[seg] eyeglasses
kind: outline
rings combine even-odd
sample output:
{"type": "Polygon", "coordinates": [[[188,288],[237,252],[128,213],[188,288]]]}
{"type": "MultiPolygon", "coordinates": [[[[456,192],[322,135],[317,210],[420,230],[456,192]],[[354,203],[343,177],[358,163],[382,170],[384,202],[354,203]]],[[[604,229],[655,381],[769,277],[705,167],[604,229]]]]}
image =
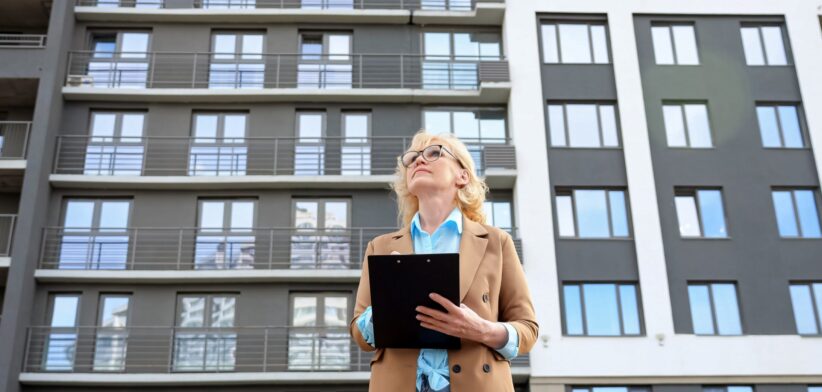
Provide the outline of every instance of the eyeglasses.
{"type": "Polygon", "coordinates": [[[430,145],[422,150],[416,151],[408,151],[401,156],[402,165],[407,168],[416,161],[417,157],[420,155],[428,162],[433,162],[439,159],[442,155],[443,150],[453,157],[462,168],[463,166],[459,159],[446,148],[442,145],[430,145]]]}

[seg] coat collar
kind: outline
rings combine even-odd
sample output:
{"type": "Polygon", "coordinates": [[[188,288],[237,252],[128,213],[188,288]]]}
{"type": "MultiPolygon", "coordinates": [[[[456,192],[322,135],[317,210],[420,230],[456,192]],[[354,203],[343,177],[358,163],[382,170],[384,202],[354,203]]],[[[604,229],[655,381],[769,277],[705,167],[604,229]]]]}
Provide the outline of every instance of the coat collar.
{"type": "MultiPolygon", "coordinates": [[[[463,216],[463,231],[461,237],[459,250],[460,256],[460,301],[463,301],[469,289],[484,256],[488,240],[487,238],[488,232],[482,225],[468,219],[463,216]]],[[[410,232],[410,225],[406,225],[401,229],[391,234],[392,240],[389,246],[391,251],[395,251],[401,254],[413,254],[413,248],[412,238],[410,232]]]]}

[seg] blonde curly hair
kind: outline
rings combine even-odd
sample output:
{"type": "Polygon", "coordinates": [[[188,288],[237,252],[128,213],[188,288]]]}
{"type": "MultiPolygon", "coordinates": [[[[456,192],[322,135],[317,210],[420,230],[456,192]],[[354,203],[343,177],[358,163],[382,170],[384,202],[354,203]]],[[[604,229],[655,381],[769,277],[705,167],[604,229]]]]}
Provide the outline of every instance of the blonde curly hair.
{"type": "MultiPolygon", "coordinates": [[[[433,134],[429,133],[424,129],[420,129],[414,136],[407,150],[420,150],[436,141],[443,145],[456,157],[458,162],[468,173],[468,184],[458,189],[455,201],[461,212],[466,218],[483,225],[486,221],[483,205],[488,188],[483,179],[478,177],[475,170],[476,166],[465,144],[454,135],[449,133],[433,134]]],[[[407,169],[403,165],[400,157],[398,157],[395,172],[395,179],[391,186],[392,190],[396,193],[398,206],[398,220],[403,227],[409,225],[414,216],[419,209],[419,199],[408,191],[407,184],[407,169]]]]}

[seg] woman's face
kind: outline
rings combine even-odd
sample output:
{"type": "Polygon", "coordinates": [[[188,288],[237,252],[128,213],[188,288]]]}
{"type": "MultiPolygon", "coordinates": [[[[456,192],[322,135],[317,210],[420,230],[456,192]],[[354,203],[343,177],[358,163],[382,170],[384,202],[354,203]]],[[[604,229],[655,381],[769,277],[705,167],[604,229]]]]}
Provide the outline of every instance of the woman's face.
{"type": "MultiPolygon", "coordinates": [[[[406,185],[410,193],[418,197],[438,193],[449,193],[456,194],[457,189],[462,187],[468,183],[468,178],[467,171],[463,169],[453,156],[447,152],[441,149],[439,158],[432,162],[426,161],[420,154],[406,170],[406,185]]],[[[434,140],[427,145],[422,147],[421,150],[432,144],[442,144],[442,141],[434,140]]],[[[448,149],[448,146],[443,146],[444,149],[448,149]]]]}

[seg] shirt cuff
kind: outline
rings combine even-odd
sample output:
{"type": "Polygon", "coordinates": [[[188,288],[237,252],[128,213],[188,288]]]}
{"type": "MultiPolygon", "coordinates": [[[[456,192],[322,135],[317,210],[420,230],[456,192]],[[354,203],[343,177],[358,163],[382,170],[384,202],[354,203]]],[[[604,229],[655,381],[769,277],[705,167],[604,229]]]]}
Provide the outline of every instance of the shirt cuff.
{"type": "Polygon", "coordinates": [[[372,317],[372,307],[368,306],[362,314],[358,318],[357,322],[357,326],[363,338],[367,343],[373,347],[375,346],[374,341],[374,337],[372,317]]]}
{"type": "Polygon", "coordinates": [[[517,332],[515,328],[509,323],[502,323],[508,332],[508,341],[502,348],[495,350],[499,353],[507,360],[510,361],[515,358],[518,354],[519,346],[519,340],[517,332]]]}

